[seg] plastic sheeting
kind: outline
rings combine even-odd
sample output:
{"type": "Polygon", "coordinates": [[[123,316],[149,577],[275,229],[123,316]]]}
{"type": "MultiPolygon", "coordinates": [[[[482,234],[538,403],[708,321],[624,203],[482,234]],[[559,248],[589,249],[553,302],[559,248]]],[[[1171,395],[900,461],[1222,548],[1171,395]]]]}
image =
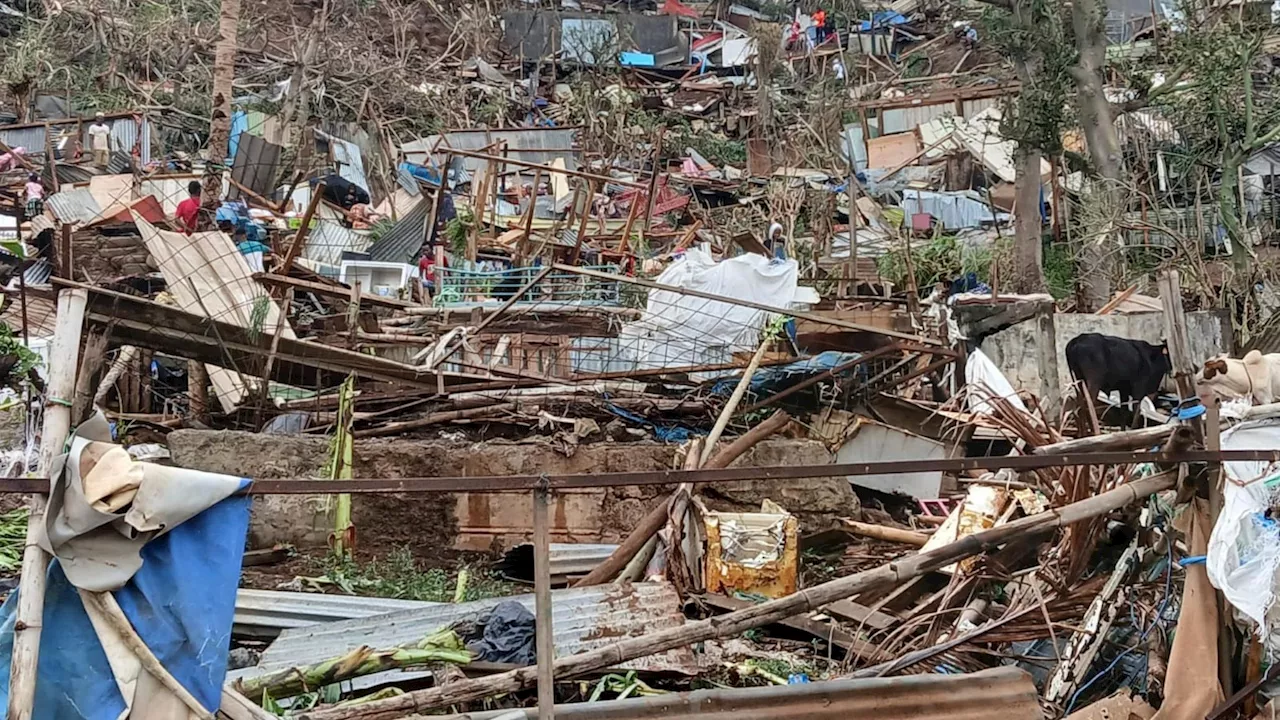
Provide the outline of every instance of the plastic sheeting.
{"type": "MultiPolygon", "coordinates": [[[[620,346],[633,358],[637,368],[658,368],[732,362],[734,353],[755,351],[759,343],[759,333],[765,327],[769,313],[746,306],[663,290],[651,290],[641,319],[623,326],[619,334],[620,346]]],[[[773,260],[751,253],[716,262],[705,252],[692,248],[655,279],[658,283],[755,303],[786,310],[794,301],[798,284],[798,266],[795,260],[773,260]]]]}
{"type": "MultiPolygon", "coordinates": [[[[142,550],[143,564],[127,585],[113,594],[138,634],[173,676],[210,711],[217,711],[226,670],[235,602],[249,517],[250,497],[230,497],[146,545],[142,550]]],[[[56,561],[50,565],[33,717],[42,720],[119,720],[128,709],[106,653],[76,591],[56,561]]],[[[7,703],[9,669],[18,594],[15,590],[0,610],[0,705],[7,703]]],[[[173,720],[172,711],[144,710],[142,698],[134,694],[132,720],[173,720]]],[[[148,681],[140,676],[135,686],[141,693],[148,681]]]]}
{"type": "MultiPolygon", "coordinates": [[[[784,365],[759,368],[753,375],[750,382],[750,389],[754,394],[766,389],[776,391],[791,385],[800,380],[832,369],[861,357],[860,353],[844,353],[836,351],[825,351],[815,356],[784,365]]],[[[712,389],[713,394],[724,395],[731,394],[738,383],[742,373],[738,373],[716,382],[712,389]]],[[[866,371],[864,366],[859,366],[850,370],[865,379],[866,371]]]]}
{"type": "MultiPolygon", "coordinates": [[[[1223,463],[1228,480],[1224,483],[1223,500],[1224,504],[1209,541],[1206,564],[1209,578],[1213,586],[1221,590],[1229,603],[1260,627],[1264,636],[1280,628],[1280,614],[1276,607],[1276,589],[1280,579],[1280,524],[1267,514],[1280,493],[1280,464],[1264,461],[1223,463]]],[[[1222,450],[1280,450],[1280,419],[1243,423],[1221,434],[1222,450]]]]}
{"type": "Polygon", "coordinates": [[[1029,412],[1011,384],[998,367],[981,351],[981,350],[975,349],[967,356],[965,364],[966,383],[970,411],[980,414],[994,414],[994,409],[988,400],[992,396],[1004,398],[1014,407],[1024,412],[1029,412]]]}

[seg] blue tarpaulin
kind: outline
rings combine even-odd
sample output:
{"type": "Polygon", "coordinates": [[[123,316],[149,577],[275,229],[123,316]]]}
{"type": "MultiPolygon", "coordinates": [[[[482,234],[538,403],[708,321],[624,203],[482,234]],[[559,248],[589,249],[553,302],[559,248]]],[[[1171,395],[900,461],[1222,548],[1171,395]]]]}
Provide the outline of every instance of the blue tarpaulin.
{"type": "Polygon", "coordinates": [[[901,14],[893,11],[881,11],[874,14],[872,21],[861,21],[859,29],[860,32],[868,32],[876,28],[885,28],[894,25],[898,25],[907,23],[907,18],[901,14]]]}
{"type": "MultiPolygon", "coordinates": [[[[784,365],[758,368],[751,378],[750,389],[754,394],[764,390],[777,391],[813,375],[821,373],[861,357],[860,353],[846,353],[835,351],[826,351],[812,357],[784,365]]],[[[713,395],[730,395],[739,382],[741,373],[716,380],[712,388],[713,395]]],[[[865,374],[864,366],[858,366],[852,370],[860,374],[865,374]]]]}
{"type": "MultiPolygon", "coordinates": [[[[123,588],[112,593],[125,615],[165,668],[211,712],[218,710],[225,675],[251,500],[246,496],[234,496],[222,501],[142,547],[143,566],[123,588]]],[[[33,716],[42,720],[117,720],[126,708],[103,649],[76,590],[54,560],[49,569],[39,659],[36,701],[33,716]]],[[[0,612],[0,704],[7,704],[9,674],[18,591],[13,591],[0,612]]]]}

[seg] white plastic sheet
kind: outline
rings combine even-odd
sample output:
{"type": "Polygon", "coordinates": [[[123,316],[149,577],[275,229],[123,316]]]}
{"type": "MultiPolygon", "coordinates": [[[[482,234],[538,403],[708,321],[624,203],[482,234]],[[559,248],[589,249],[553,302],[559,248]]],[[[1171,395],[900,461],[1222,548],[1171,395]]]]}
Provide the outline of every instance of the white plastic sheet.
{"type": "MultiPolygon", "coordinates": [[[[734,352],[753,352],[758,347],[760,331],[766,326],[770,313],[741,305],[663,290],[650,290],[644,314],[640,319],[623,327],[619,334],[620,345],[634,361],[637,368],[657,368],[731,362],[734,352]]],[[[685,288],[728,298],[747,301],[785,310],[795,301],[798,283],[798,265],[795,260],[775,261],[753,253],[716,262],[708,253],[692,248],[654,280],[660,284],[685,288]]]]}
{"type": "Polygon", "coordinates": [[[972,412],[980,414],[994,414],[994,409],[988,400],[992,396],[1004,398],[1014,407],[1029,414],[1029,411],[1001,370],[980,350],[975,349],[965,359],[965,369],[969,408],[972,412]]]}
{"type": "MultiPolygon", "coordinates": [[[[1223,463],[1228,480],[1224,484],[1224,507],[1213,529],[1208,547],[1206,564],[1210,581],[1238,611],[1258,625],[1264,637],[1280,627],[1280,614],[1276,607],[1276,591],[1280,578],[1280,522],[1266,516],[1280,492],[1280,464],[1264,461],[1223,463]]],[[[1243,423],[1223,433],[1221,443],[1222,450],[1280,450],[1280,419],[1243,423]]]]}

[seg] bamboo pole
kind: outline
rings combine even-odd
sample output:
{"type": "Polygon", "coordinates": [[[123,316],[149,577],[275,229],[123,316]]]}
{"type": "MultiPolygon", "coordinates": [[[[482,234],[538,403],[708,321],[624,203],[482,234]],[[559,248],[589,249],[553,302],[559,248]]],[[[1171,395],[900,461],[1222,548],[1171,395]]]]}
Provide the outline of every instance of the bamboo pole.
{"type": "MultiPolygon", "coordinates": [[[[29,501],[29,519],[20,580],[12,654],[7,719],[12,720],[32,720],[33,714],[49,555],[37,544],[38,530],[43,521],[47,500],[43,495],[32,495],[29,501]]],[[[55,331],[50,354],[50,380],[44,406],[44,418],[38,468],[40,474],[49,478],[54,460],[62,451],[70,432],[71,414],[71,396],[75,388],[75,375],[79,362],[80,338],[88,295],[83,288],[59,292],[55,331]]]]}
{"type": "Polygon", "coordinates": [[[922,547],[926,544],[929,538],[928,534],[886,526],[860,522],[843,518],[842,523],[846,529],[854,534],[875,539],[902,543],[922,547]]]}
{"type": "Polygon", "coordinates": [[[149,673],[164,687],[176,696],[199,720],[215,720],[215,715],[202,706],[198,700],[167,670],[138,634],[114,598],[110,593],[96,593],[80,589],[78,593],[84,605],[96,609],[114,631],[123,643],[138,659],[143,670],[149,673]]]}
{"type": "MultiPolygon", "coordinates": [[[[861,593],[890,588],[963,559],[1050,530],[1094,518],[1176,485],[1176,473],[1163,473],[1134,481],[1112,490],[1063,507],[1012,521],[1002,526],[968,536],[936,549],[887,563],[876,568],[822,584],[776,600],[769,601],[708,620],[699,621],[625,640],[610,645],[559,659],[554,669],[564,679],[616,666],[633,659],[713,639],[734,636],[751,629],[779,621],[861,593]]],[[[527,667],[492,676],[409,693],[353,707],[328,707],[300,713],[296,720],[388,720],[498,694],[514,692],[531,684],[536,678],[536,668],[527,667]]]]}
{"type": "Polygon", "coordinates": [[[536,618],[535,633],[538,713],[540,720],[552,720],[554,712],[554,643],[550,561],[549,492],[544,486],[533,491],[535,590],[535,610],[536,618]]]}

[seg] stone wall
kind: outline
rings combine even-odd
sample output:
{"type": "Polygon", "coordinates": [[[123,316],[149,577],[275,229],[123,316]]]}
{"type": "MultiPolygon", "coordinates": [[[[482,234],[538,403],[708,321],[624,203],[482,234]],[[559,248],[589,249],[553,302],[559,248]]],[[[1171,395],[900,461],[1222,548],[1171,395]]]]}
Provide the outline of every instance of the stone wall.
{"type": "Polygon", "coordinates": [[[149,273],[156,269],[140,236],[135,232],[105,234],[96,228],[76,231],[72,236],[72,255],[76,280],[90,282],[149,273]]]}
{"type": "MultiPolygon", "coordinates": [[[[1069,370],[1063,355],[1068,342],[1079,334],[1092,332],[1146,341],[1156,344],[1163,342],[1163,312],[1107,315],[1058,313],[1018,323],[985,338],[980,347],[1003,372],[1015,388],[1030,390],[1043,400],[1047,389],[1066,389],[1070,384],[1069,370]],[[1052,358],[1046,357],[1045,348],[1052,349],[1052,358]]],[[[1186,312],[1190,350],[1193,361],[1198,364],[1220,353],[1233,353],[1234,343],[1229,317],[1226,310],[1186,312]]],[[[1058,402],[1050,402],[1045,404],[1052,416],[1058,412],[1058,402]]]]}
{"type": "MultiPolygon", "coordinates": [[[[581,446],[568,458],[541,441],[467,443],[438,440],[366,439],[355,442],[353,474],[357,477],[382,478],[506,475],[544,473],[562,474],[660,470],[671,469],[675,447],[656,443],[600,443],[581,446]]],[[[529,493],[354,495],[353,520],[361,537],[379,544],[404,544],[425,552],[443,547],[477,550],[508,547],[528,539],[532,518],[529,493]]],[[[326,438],[222,431],[182,430],[169,434],[168,441],[175,465],[260,479],[321,476],[330,444],[326,438]]],[[[785,481],[748,481],[700,486],[696,491],[713,510],[757,510],[765,497],[773,500],[800,517],[802,534],[832,528],[838,517],[857,517],[860,505],[846,478],[832,477],[785,481]]],[[[559,542],[617,542],[672,488],[672,485],[571,490],[557,493],[552,511],[553,539],[559,542]]],[[[253,546],[282,543],[313,547],[325,543],[330,527],[326,502],[321,497],[278,495],[256,497],[250,531],[253,546]]],[[[824,464],[833,460],[821,442],[777,439],[762,443],[734,464],[752,466],[824,464]]]]}

